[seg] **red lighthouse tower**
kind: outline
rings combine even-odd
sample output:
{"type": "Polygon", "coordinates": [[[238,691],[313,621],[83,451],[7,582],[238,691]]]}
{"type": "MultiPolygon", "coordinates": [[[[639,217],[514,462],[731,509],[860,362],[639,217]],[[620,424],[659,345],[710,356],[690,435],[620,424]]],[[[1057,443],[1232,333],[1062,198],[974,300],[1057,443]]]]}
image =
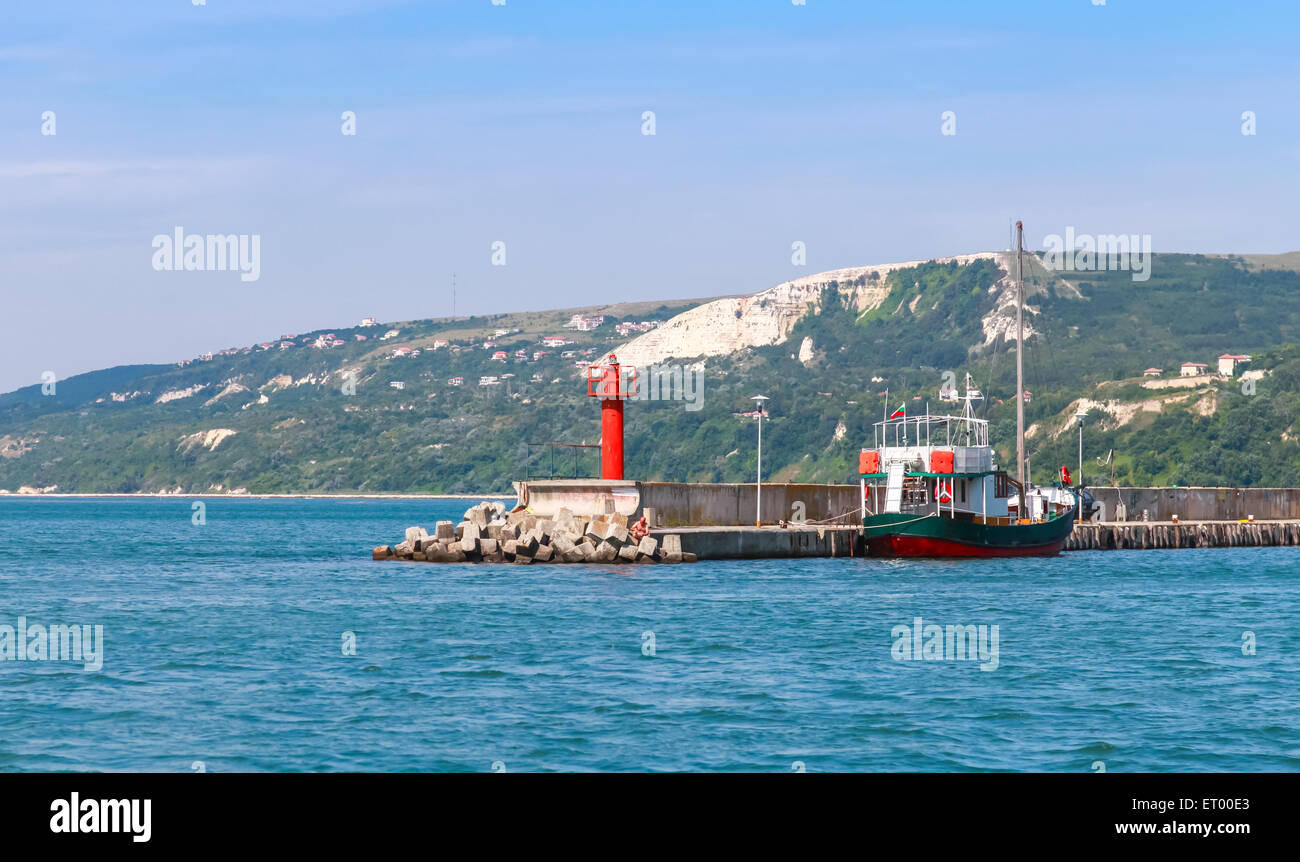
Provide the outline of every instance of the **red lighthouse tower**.
{"type": "Polygon", "coordinates": [[[588,366],[588,396],[601,398],[602,408],[601,438],[602,460],[602,479],[623,480],[624,445],[623,424],[623,401],[636,395],[636,369],[632,366],[621,366],[612,352],[604,363],[588,366]]]}

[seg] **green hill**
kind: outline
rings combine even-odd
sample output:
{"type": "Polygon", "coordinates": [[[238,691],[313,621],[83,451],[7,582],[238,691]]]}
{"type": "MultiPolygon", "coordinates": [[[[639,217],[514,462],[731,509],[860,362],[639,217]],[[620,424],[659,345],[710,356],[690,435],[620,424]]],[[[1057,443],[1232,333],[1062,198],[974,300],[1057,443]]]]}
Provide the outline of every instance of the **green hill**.
{"type": "MultiPolygon", "coordinates": [[[[549,472],[551,453],[529,443],[599,441],[599,406],[585,395],[582,366],[627,339],[614,333],[616,323],[667,319],[702,300],[409,322],[331,330],[341,346],[312,347],[325,331],[295,335],[292,346],[247,347],[183,365],[119,367],[59,381],[52,396],[33,386],[0,397],[0,489],[57,487],[59,492],[442,493],[505,492],[512,479],[549,472]],[[606,315],[605,323],[587,333],[563,328],[574,312],[606,315]],[[563,334],[574,343],[551,348],[540,339],[563,334]],[[419,355],[394,356],[399,347],[419,355]]],[[[1230,257],[1158,255],[1148,282],[1133,282],[1127,272],[1050,273],[1031,266],[1025,386],[1034,394],[1026,409],[1035,479],[1044,480],[1061,464],[1075,465],[1077,440],[1071,418],[1081,399],[1091,408],[1085,427],[1089,482],[1109,482],[1111,467],[1095,461],[1110,452],[1118,483],[1300,485],[1300,449],[1293,426],[1300,400],[1300,274],[1284,266],[1291,256],[1230,257]],[[1251,354],[1251,379],[1176,379],[1182,362],[1214,363],[1222,353],[1251,354]],[[1140,376],[1148,366],[1166,370],[1159,381],[1140,376]]],[[[686,410],[678,400],[627,404],[627,473],[631,478],[752,482],[756,465],[751,395],[766,394],[771,417],[764,430],[764,476],[782,480],[847,481],[855,478],[856,454],[886,407],[936,405],[939,385],[970,372],[989,399],[983,405],[1005,462],[1014,447],[1014,346],[986,327],[997,315],[1005,275],[991,259],[962,264],[932,262],[889,273],[885,301],[863,313],[833,283],[783,342],[705,360],[702,409],[686,410]],[[813,356],[795,358],[806,339],[813,356]]],[[[599,467],[594,450],[579,450],[579,473],[591,476],[599,467]]],[[[574,450],[564,450],[556,463],[572,470],[574,450]]]]}

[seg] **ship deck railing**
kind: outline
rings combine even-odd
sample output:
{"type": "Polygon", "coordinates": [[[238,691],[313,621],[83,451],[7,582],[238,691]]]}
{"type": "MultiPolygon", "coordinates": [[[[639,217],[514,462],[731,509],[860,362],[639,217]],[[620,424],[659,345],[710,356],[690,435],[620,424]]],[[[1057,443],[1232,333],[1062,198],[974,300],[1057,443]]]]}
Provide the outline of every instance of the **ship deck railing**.
{"type": "MultiPolygon", "coordinates": [[[[1000,471],[991,470],[976,472],[952,472],[948,473],[930,472],[908,472],[904,474],[906,478],[953,478],[966,479],[979,478],[995,474],[1000,471]]],[[[881,480],[889,478],[887,473],[864,473],[859,476],[866,480],[881,480]]]]}
{"type": "Polygon", "coordinates": [[[894,439],[893,447],[912,445],[899,442],[913,438],[908,433],[909,425],[915,434],[916,446],[933,448],[958,446],[977,447],[987,447],[989,421],[969,415],[958,416],[949,414],[939,415],[927,413],[914,416],[906,416],[895,419],[887,419],[873,423],[873,435],[875,448],[890,447],[890,431],[894,439]],[[941,437],[932,433],[936,425],[943,431],[941,437]],[[967,442],[960,442],[964,436],[967,442]],[[943,441],[938,443],[937,437],[943,441]]]}

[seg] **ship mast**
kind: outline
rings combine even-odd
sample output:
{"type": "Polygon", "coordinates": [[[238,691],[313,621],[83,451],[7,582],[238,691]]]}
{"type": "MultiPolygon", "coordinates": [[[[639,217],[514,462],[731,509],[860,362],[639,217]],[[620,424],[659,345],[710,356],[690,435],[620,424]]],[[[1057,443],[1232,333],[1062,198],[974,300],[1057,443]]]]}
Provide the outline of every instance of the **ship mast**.
{"type": "Polygon", "coordinates": [[[1017,335],[1016,374],[1017,457],[1017,478],[1023,489],[1025,481],[1024,391],[1023,372],[1023,346],[1024,342],[1023,319],[1024,291],[1023,258],[1023,226],[1021,221],[1016,221],[1017,260],[1017,298],[1016,313],[1017,335]]]}

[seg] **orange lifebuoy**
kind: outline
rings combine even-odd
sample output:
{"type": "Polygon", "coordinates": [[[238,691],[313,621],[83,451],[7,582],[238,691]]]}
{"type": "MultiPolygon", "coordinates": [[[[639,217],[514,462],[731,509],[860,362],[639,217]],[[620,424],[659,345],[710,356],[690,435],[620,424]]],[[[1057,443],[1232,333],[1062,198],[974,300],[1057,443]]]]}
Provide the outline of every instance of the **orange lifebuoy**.
{"type": "Polygon", "coordinates": [[[863,484],[863,497],[864,501],[868,499],[870,495],[870,485],[863,484]]]}
{"type": "Polygon", "coordinates": [[[940,503],[950,503],[952,500],[952,490],[951,485],[947,482],[940,482],[938,490],[938,499],[940,503]]]}

